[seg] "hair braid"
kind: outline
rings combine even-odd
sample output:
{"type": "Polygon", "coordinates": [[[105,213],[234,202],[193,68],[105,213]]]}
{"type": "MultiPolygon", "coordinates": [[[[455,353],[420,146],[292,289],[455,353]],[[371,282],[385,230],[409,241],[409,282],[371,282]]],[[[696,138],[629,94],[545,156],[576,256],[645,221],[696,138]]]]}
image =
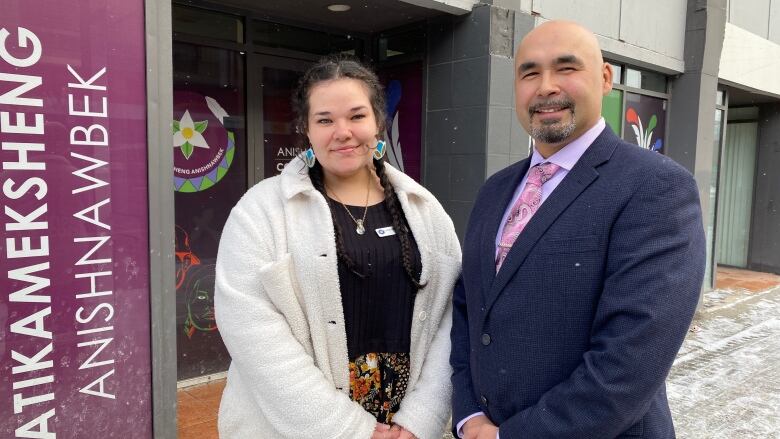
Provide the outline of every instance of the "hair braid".
{"type": "Polygon", "coordinates": [[[382,159],[379,160],[373,159],[377,175],[384,190],[385,197],[384,202],[390,212],[392,219],[393,227],[401,243],[402,257],[402,262],[405,270],[412,283],[419,290],[425,286],[420,284],[418,276],[415,272],[413,265],[412,247],[410,237],[411,232],[406,226],[402,210],[396,193],[385,172],[384,163],[382,159]]]}
{"type": "Polygon", "coordinates": [[[338,259],[345,263],[348,269],[362,279],[366,276],[362,273],[357,271],[355,263],[345,250],[340,226],[336,219],[333,207],[325,189],[322,166],[318,162],[309,170],[309,174],[313,187],[322,194],[328,205],[334,227],[335,240],[338,259]]]}

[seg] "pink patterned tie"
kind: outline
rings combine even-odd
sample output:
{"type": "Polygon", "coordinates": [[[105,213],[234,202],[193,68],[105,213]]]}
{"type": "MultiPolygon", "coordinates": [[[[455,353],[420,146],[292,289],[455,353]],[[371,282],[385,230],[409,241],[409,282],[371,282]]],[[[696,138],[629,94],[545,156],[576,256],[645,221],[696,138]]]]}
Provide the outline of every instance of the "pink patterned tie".
{"type": "Polygon", "coordinates": [[[512,246],[517,238],[541,204],[542,196],[542,186],[561,168],[557,165],[549,162],[536,165],[530,169],[524,188],[511,210],[503,229],[496,258],[496,271],[498,272],[512,246]]]}

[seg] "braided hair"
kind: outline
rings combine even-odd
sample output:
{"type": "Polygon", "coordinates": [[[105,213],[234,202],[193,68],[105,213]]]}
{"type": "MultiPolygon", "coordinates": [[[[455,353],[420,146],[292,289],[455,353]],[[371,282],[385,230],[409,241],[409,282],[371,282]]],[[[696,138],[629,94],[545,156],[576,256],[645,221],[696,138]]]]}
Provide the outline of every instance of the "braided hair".
{"type": "MultiPolygon", "coordinates": [[[[342,55],[336,55],[323,58],[303,74],[293,95],[292,104],[296,114],[295,126],[302,149],[308,148],[306,134],[308,130],[309,99],[312,88],[321,82],[344,78],[361,81],[366,87],[369,93],[369,100],[377,123],[378,137],[386,129],[386,116],[384,90],[375,73],[353,57],[342,55]]],[[[374,168],[379,179],[385,195],[383,202],[391,215],[393,227],[401,244],[403,267],[413,285],[419,290],[424,286],[419,283],[419,276],[414,268],[411,232],[407,226],[403,212],[395,190],[385,172],[384,157],[379,160],[373,159],[374,168]]],[[[334,211],[324,185],[324,174],[321,164],[317,161],[309,171],[309,175],[314,188],[323,195],[329,206],[334,227],[337,255],[338,259],[345,264],[348,269],[360,277],[365,277],[365,274],[359,272],[355,263],[345,250],[341,229],[334,215],[334,211]]]]}

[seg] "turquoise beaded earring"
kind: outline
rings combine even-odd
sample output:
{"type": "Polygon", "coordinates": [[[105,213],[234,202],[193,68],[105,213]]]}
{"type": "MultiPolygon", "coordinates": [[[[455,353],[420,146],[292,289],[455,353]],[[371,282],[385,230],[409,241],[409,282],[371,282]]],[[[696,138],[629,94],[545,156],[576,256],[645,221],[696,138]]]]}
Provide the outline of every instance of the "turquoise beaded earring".
{"type": "Polygon", "coordinates": [[[373,157],[377,160],[381,160],[385,154],[386,150],[386,145],[385,141],[381,140],[379,140],[373,152],[373,157]]]}
{"type": "Polygon", "coordinates": [[[311,168],[315,165],[316,159],[314,151],[310,146],[304,153],[303,159],[308,167],[311,168]]]}

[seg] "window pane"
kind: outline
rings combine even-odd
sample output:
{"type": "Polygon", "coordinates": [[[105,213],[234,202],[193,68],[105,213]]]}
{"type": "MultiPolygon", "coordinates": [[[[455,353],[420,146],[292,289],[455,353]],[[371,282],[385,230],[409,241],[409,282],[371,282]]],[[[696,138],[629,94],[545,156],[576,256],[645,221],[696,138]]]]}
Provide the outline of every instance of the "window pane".
{"type": "Polygon", "coordinates": [[[425,31],[421,28],[416,28],[405,32],[388,35],[382,35],[379,39],[379,60],[385,60],[397,56],[419,54],[423,53],[426,40],[425,37],[425,31]]]}
{"type": "Polygon", "coordinates": [[[620,135],[622,123],[622,98],[623,94],[622,90],[612,89],[608,95],[604,96],[602,106],[602,115],[609,126],[617,135],[620,135]]]}
{"type": "Polygon", "coordinates": [[[387,161],[417,181],[421,179],[422,135],[422,123],[424,119],[423,106],[423,85],[424,67],[422,61],[414,61],[384,68],[377,73],[385,88],[387,111],[387,122],[385,136],[387,143],[387,161]]]}
{"type": "Polygon", "coordinates": [[[613,84],[620,84],[622,79],[622,70],[623,70],[622,66],[618,64],[610,63],[612,67],[613,71],[613,78],[612,80],[613,84]]]}
{"type": "Polygon", "coordinates": [[[641,72],[638,70],[630,68],[626,70],[626,74],[625,85],[636,88],[641,88],[641,72]]]}
{"type": "Polygon", "coordinates": [[[725,105],[725,92],[722,90],[717,90],[716,95],[716,105],[725,105]]]}
{"type": "Polygon", "coordinates": [[[328,37],[326,33],[318,32],[306,29],[269,22],[263,21],[254,21],[252,40],[255,44],[269,47],[290,49],[323,55],[329,53],[328,37]]]}
{"type": "Polygon", "coordinates": [[[728,109],[728,122],[738,121],[753,120],[757,120],[759,116],[759,108],[755,106],[749,107],[736,107],[728,109]]]}
{"type": "Polygon", "coordinates": [[[302,74],[298,71],[281,68],[263,67],[262,72],[264,155],[264,177],[269,177],[280,174],[285,165],[303,151],[297,143],[298,137],[294,127],[295,114],[292,108],[291,97],[302,74]]]}
{"type": "Polygon", "coordinates": [[[667,103],[664,99],[626,92],[626,106],[624,116],[623,136],[624,140],[638,145],[644,148],[664,153],[665,125],[667,103]]]}
{"type": "Polygon", "coordinates": [[[230,359],[216,327],[213,302],[215,266],[219,237],[231,209],[247,189],[247,172],[245,122],[245,97],[244,58],[238,52],[175,42],[173,46],[174,64],[172,134],[173,172],[175,225],[177,360],[178,376],[180,380],[227,370],[230,359]]]}
{"type": "Polygon", "coordinates": [[[358,57],[362,56],[363,50],[363,40],[349,35],[330,35],[330,53],[339,53],[351,55],[358,57]]]}
{"type": "Polygon", "coordinates": [[[339,35],[292,26],[264,21],[254,21],[252,40],[255,44],[273,48],[282,48],[320,55],[324,55],[332,53],[346,53],[360,56],[362,49],[362,40],[349,35],[339,35]]]}
{"type": "Polygon", "coordinates": [[[659,73],[639,70],[637,69],[628,68],[626,71],[626,85],[637,88],[663,93],[667,93],[667,80],[665,75],[659,73]]]}
{"type": "Polygon", "coordinates": [[[650,90],[662,93],[667,93],[667,83],[666,76],[662,74],[654,72],[649,72],[643,71],[641,75],[641,88],[646,90],[650,90]]]}
{"type": "Polygon", "coordinates": [[[178,5],[173,5],[172,10],[172,20],[174,39],[179,35],[197,36],[215,40],[244,43],[244,28],[242,18],[227,14],[218,13],[206,10],[178,5]]]}

